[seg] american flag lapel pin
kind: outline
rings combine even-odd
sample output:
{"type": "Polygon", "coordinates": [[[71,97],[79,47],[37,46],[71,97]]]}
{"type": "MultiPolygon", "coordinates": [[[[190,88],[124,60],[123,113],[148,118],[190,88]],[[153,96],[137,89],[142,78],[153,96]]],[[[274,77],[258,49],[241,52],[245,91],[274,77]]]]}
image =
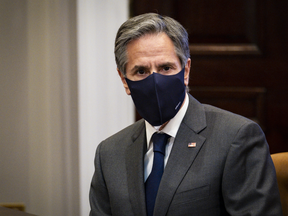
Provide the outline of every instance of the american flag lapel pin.
{"type": "Polygon", "coordinates": [[[196,142],[191,142],[193,143],[188,143],[188,147],[191,148],[197,147],[196,146],[196,142]]]}

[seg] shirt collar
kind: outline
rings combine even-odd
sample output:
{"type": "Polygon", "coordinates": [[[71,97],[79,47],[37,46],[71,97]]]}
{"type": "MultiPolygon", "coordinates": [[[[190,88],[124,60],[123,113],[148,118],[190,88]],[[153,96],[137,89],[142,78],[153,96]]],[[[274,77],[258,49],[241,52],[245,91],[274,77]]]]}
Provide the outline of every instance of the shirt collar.
{"type": "MultiPolygon", "coordinates": [[[[168,123],[161,131],[175,138],[181,123],[187,110],[189,102],[189,98],[187,93],[186,92],[184,103],[183,105],[178,112],[168,123]]],[[[146,132],[147,146],[149,149],[150,140],[152,136],[154,133],[159,131],[160,126],[153,126],[145,120],[146,132]]]]}

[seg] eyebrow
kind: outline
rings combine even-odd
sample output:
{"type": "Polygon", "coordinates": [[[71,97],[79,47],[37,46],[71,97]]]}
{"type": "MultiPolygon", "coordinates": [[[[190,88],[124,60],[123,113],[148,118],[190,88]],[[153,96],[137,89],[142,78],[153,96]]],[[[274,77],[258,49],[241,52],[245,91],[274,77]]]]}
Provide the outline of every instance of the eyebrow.
{"type": "MultiPolygon", "coordinates": [[[[140,69],[148,69],[151,67],[144,65],[136,65],[130,70],[132,71],[136,71],[140,69]]],[[[175,67],[177,65],[173,62],[165,62],[163,63],[159,63],[161,64],[157,65],[157,68],[159,68],[167,66],[167,65],[170,66],[170,65],[175,67]]]]}
{"type": "Polygon", "coordinates": [[[136,71],[140,69],[145,69],[150,68],[148,66],[140,65],[136,65],[130,70],[132,71],[136,71]]]}
{"type": "Polygon", "coordinates": [[[162,63],[157,66],[159,67],[163,67],[168,65],[169,66],[174,66],[175,68],[176,64],[173,62],[164,62],[166,63],[162,63]]]}

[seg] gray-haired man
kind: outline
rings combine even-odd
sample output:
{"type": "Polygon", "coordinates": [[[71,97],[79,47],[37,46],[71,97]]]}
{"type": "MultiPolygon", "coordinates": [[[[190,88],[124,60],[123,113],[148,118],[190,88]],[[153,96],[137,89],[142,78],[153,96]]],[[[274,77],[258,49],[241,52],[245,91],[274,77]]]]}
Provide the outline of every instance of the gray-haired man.
{"type": "Polygon", "coordinates": [[[189,54],[188,35],[185,29],[174,19],[156,14],[144,14],[130,19],[123,24],[118,31],[115,42],[115,56],[119,75],[127,94],[131,95],[137,110],[143,119],[124,129],[100,143],[96,151],[95,164],[95,173],[92,180],[90,193],[91,215],[148,216],[175,216],[194,215],[198,216],[253,215],[263,216],[282,215],[279,195],[274,168],[264,134],[257,124],[245,118],[211,106],[201,104],[190,95],[187,91],[191,61],[189,54]],[[160,134],[166,134],[165,143],[162,150],[158,150],[158,140],[153,138],[160,134]]]}

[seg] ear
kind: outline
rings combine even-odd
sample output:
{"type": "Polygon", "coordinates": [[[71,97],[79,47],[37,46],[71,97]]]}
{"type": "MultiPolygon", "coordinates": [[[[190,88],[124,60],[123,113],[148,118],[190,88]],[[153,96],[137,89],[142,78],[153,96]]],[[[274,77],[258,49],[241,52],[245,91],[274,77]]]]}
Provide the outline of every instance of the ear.
{"type": "Polygon", "coordinates": [[[117,67],[118,75],[119,75],[122,82],[125,90],[127,94],[127,95],[131,95],[131,93],[127,83],[124,76],[118,68],[117,67]]]}
{"type": "Polygon", "coordinates": [[[189,83],[190,68],[191,66],[191,60],[189,57],[185,66],[184,82],[184,83],[187,87],[189,83]]]}

